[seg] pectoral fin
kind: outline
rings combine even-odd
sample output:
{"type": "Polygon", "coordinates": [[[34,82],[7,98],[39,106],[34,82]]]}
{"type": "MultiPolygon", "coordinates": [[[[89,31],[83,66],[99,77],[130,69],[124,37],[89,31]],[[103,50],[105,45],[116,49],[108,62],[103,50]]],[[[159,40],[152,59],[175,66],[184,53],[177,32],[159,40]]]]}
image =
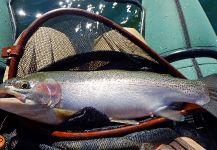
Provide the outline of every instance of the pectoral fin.
{"type": "Polygon", "coordinates": [[[139,124],[139,122],[134,120],[121,119],[117,119],[109,118],[111,122],[120,123],[125,124],[134,125],[139,124]]]}
{"type": "Polygon", "coordinates": [[[57,116],[62,119],[64,120],[65,119],[70,117],[76,113],[78,112],[76,111],[66,110],[57,108],[53,108],[53,109],[56,114],[56,116],[57,116]]]}
{"type": "Polygon", "coordinates": [[[185,118],[179,111],[173,110],[167,106],[162,106],[164,107],[161,107],[154,112],[154,114],[156,114],[163,117],[167,118],[171,120],[178,121],[184,121],[185,119],[185,118]]]}

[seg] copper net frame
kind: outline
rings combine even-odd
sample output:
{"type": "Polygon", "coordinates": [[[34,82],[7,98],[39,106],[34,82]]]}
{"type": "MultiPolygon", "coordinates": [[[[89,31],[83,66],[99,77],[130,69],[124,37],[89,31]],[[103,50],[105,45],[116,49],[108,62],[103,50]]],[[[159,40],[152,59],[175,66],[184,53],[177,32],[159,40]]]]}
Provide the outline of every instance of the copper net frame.
{"type": "MultiPolygon", "coordinates": [[[[163,58],[152,49],[143,42],[117,24],[104,17],[81,9],[73,8],[65,8],[63,9],[59,9],[51,11],[43,15],[39,18],[34,21],[21,35],[16,45],[4,48],[3,47],[2,53],[2,57],[9,58],[9,65],[8,80],[16,76],[19,62],[23,54],[24,49],[23,49],[25,45],[29,39],[42,24],[49,19],[62,15],[73,15],[84,16],[93,19],[93,20],[101,22],[112,29],[117,30],[121,34],[127,38],[143,50],[148,54],[168,71],[168,73],[175,77],[182,78],[186,78],[163,58]]],[[[136,125],[126,125],[126,126],[114,129],[106,129],[101,131],[79,132],[69,132],[53,131],[51,132],[45,129],[40,130],[45,134],[56,137],[74,139],[85,139],[105,137],[114,136],[119,136],[125,134],[131,133],[137,131],[165,122],[170,121],[166,119],[160,117],[144,122],[140,123],[136,125]]],[[[181,114],[185,114],[194,110],[200,109],[200,107],[192,104],[186,104],[181,110],[181,114]]]]}

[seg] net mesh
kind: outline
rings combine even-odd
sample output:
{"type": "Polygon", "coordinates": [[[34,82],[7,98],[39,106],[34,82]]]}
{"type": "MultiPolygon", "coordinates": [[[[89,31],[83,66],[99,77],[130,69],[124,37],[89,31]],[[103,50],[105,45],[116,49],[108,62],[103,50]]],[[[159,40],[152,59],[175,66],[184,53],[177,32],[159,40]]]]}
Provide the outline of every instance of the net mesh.
{"type": "Polygon", "coordinates": [[[85,140],[80,140],[72,142],[73,141],[67,141],[55,142],[50,146],[43,144],[42,144],[38,146],[42,149],[49,149],[47,148],[54,149],[56,148],[61,149],[82,149],[86,150],[87,149],[102,149],[100,150],[109,149],[134,149],[138,149],[139,150],[143,143],[152,143],[143,147],[146,148],[151,149],[155,149],[153,148],[158,146],[155,146],[162,143],[168,143],[170,142],[177,137],[179,137],[177,133],[170,129],[158,128],[160,129],[153,129],[155,130],[137,132],[120,137],[106,138],[101,139],[85,140]]]}
{"type": "MultiPolygon", "coordinates": [[[[30,37],[28,41],[24,47],[24,53],[19,63],[18,68],[17,76],[24,76],[27,74],[35,72],[44,69],[50,65],[67,58],[75,56],[79,54],[107,51],[119,52],[127,54],[139,56],[152,62],[157,63],[156,61],[149,56],[146,52],[131,41],[126,37],[122,35],[117,31],[112,29],[104,24],[98,21],[88,18],[84,16],[68,15],[62,15],[50,19],[43,23],[34,34],[30,37]]],[[[72,64],[71,63],[72,67],[67,69],[76,70],[95,70],[112,62],[112,58],[111,60],[89,61],[89,62],[78,67],[72,64]]]]}

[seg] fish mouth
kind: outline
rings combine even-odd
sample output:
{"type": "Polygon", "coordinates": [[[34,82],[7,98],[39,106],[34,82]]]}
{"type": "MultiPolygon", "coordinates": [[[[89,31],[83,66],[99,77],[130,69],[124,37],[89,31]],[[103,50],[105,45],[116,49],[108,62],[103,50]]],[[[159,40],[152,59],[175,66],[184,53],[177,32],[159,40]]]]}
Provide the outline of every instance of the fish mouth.
{"type": "Polygon", "coordinates": [[[1,87],[0,90],[0,98],[14,97],[21,101],[23,103],[27,102],[26,101],[27,96],[24,94],[22,93],[26,93],[24,91],[16,90],[12,87],[1,87]]]}
{"type": "Polygon", "coordinates": [[[6,95],[12,96],[18,99],[22,102],[25,103],[26,101],[26,99],[28,99],[42,105],[48,106],[51,108],[55,107],[60,101],[61,99],[61,88],[60,84],[55,81],[50,79],[43,82],[40,82],[36,84],[29,89],[16,88],[10,84],[6,83],[0,84],[0,98],[5,96],[6,95]]]}

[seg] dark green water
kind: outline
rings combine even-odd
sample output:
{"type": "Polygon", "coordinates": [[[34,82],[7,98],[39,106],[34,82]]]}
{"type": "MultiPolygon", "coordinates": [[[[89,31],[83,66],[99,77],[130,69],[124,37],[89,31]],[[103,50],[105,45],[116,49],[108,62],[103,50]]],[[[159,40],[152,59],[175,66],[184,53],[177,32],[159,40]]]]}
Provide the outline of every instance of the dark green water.
{"type": "Polygon", "coordinates": [[[217,35],[217,0],[199,0],[201,4],[209,19],[217,35]]]}
{"type": "Polygon", "coordinates": [[[139,32],[140,30],[140,24],[141,10],[135,5],[131,3],[124,3],[120,2],[118,3],[111,1],[111,2],[103,0],[70,0],[14,0],[11,4],[16,20],[17,26],[18,32],[17,30],[18,35],[33,21],[39,17],[41,15],[51,10],[59,8],[78,8],[86,10],[94,13],[99,14],[108,18],[120,25],[126,27],[131,27],[136,28],[139,32]]]}
{"type": "MultiPolygon", "coordinates": [[[[37,15],[40,15],[50,10],[58,8],[71,7],[80,8],[88,10],[92,12],[100,14],[107,17],[117,23],[123,26],[131,27],[135,28],[139,31],[141,21],[140,18],[141,12],[139,8],[134,6],[135,5],[128,4],[124,4],[112,2],[106,2],[103,0],[90,0],[86,1],[84,0],[78,1],[74,1],[71,4],[72,0],[42,0],[38,1],[34,0],[14,0],[12,3],[12,8],[13,8],[17,23],[18,29],[18,35],[34,20],[37,18],[37,15]]],[[[217,0],[199,0],[209,19],[216,33],[217,33],[217,0]]]]}

